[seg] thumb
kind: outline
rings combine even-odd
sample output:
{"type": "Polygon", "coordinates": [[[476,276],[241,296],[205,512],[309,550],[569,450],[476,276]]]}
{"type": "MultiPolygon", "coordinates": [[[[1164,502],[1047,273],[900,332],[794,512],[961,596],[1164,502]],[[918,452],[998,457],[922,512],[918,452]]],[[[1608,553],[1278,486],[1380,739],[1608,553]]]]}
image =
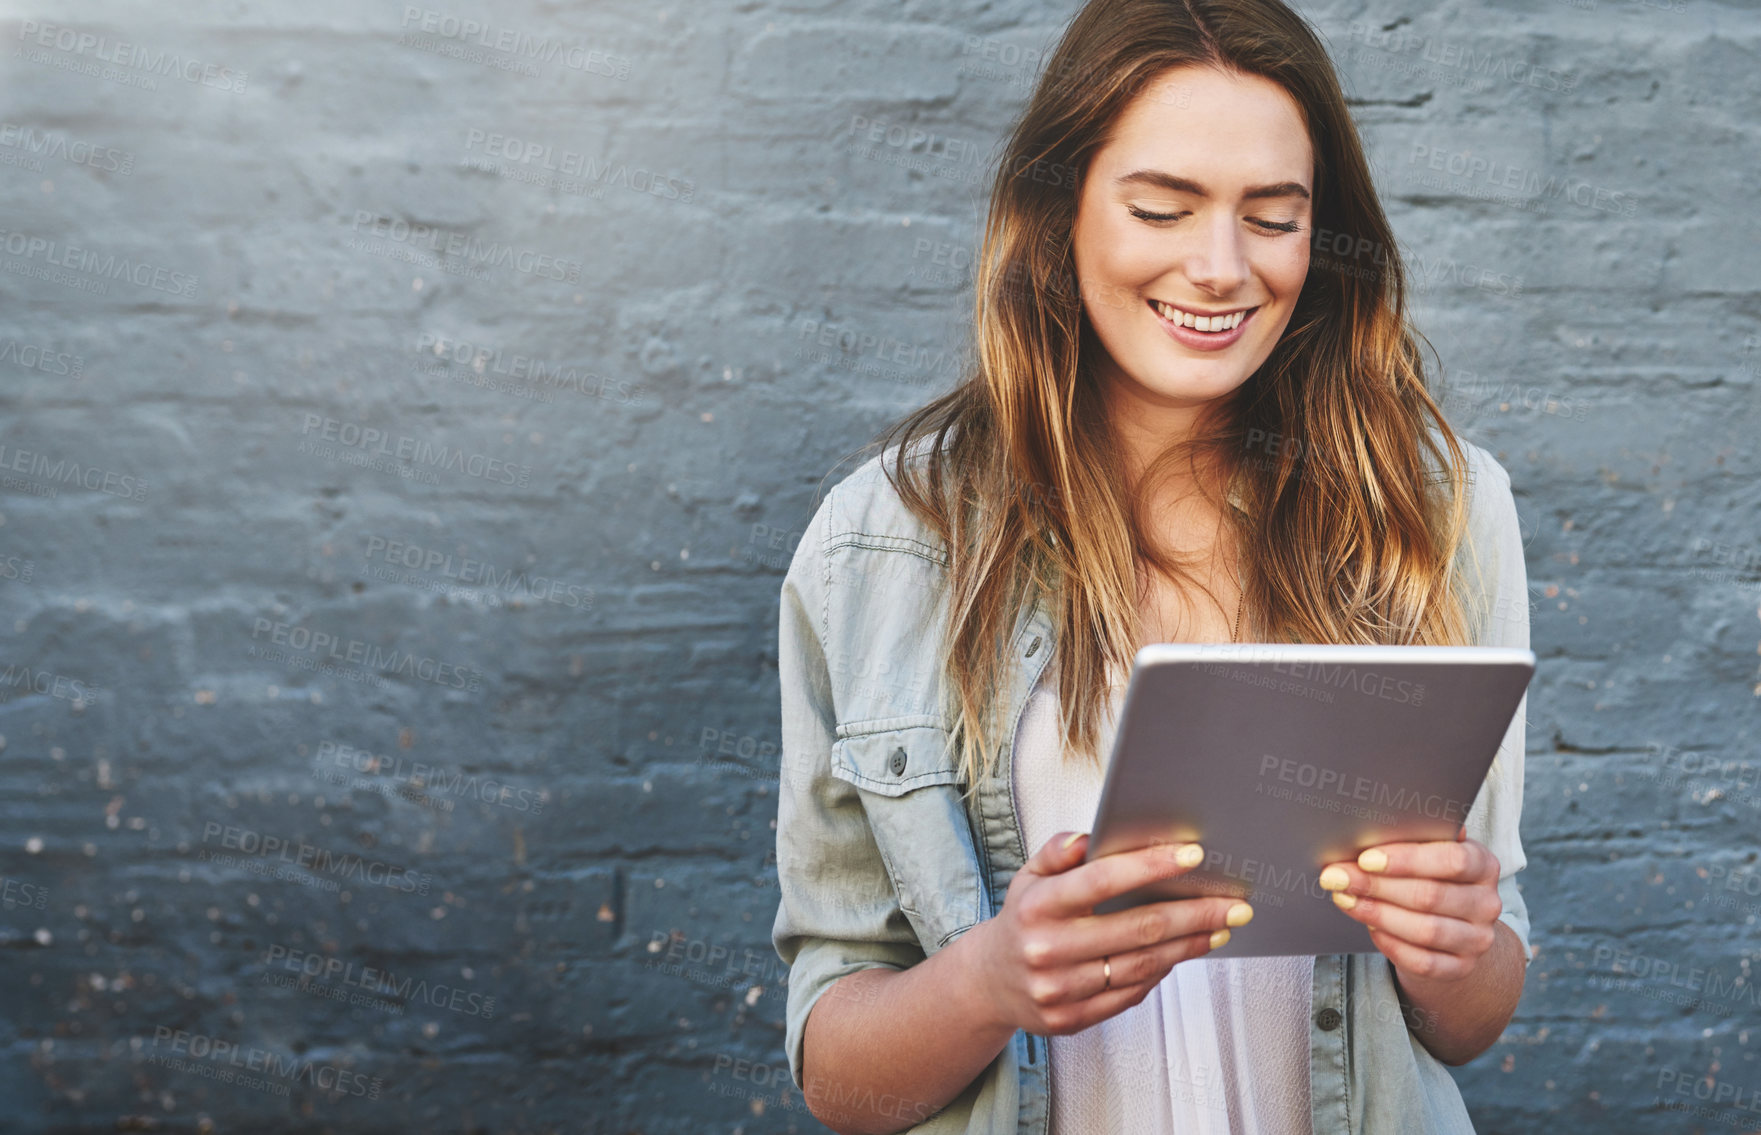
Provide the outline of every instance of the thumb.
{"type": "Polygon", "coordinates": [[[1088,833],[1063,831],[1049,838],[1024,866],[1035,873],[1043,875],[1057,874],[1079,865],[1085,856],[1088,844],[1088,833]]]}

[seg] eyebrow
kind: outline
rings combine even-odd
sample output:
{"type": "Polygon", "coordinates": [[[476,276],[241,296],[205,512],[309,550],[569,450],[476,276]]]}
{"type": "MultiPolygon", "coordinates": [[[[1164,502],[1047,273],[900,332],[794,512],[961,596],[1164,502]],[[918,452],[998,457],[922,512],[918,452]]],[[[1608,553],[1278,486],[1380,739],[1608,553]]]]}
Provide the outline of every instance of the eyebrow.
{"type": "MultiPolygon", "coordinates": [[[[1117,178],[1115,184],[1143,183],[1204,198],[1211,196],[1203,186],[1187,178],[1155,169],[1140,169],[1117,178]]],[[[1281,183],[1253,186],[1246,189],[1242,196],[1247,199],[1297,197],[1307,200],[1310,196],[1309,191],[1301,184],[1292,180],[1281,183]]]]}

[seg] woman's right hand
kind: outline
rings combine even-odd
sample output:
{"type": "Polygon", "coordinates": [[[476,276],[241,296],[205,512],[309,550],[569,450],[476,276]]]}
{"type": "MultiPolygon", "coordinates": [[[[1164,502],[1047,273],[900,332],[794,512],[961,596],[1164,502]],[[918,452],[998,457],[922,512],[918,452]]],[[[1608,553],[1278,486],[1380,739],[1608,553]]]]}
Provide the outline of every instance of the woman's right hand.
{"type": "Polygon", "coordinates": [[[1043,1036],[1076,1033],[1139,1003],[1176,964],[1207,953],[1229,940],[1228,925],[1244,926],[1254,913],[1248,903],[1226,896],[1164,900],[1097,916],[1094,905],[1153,881],[1182,874],[1203,861],[1197,844],[1160,844],[1084,862],[1088,834],[1059,832],[1046,842],[1011,879],[1002,911],[973,930],[981,939],[976,971],[988,988],[985,1003],[995,1007],[997,1024],[1043,1036]],[[1103,959],[1110,964],[1110,987],[1106,987],[1103,959]]]}

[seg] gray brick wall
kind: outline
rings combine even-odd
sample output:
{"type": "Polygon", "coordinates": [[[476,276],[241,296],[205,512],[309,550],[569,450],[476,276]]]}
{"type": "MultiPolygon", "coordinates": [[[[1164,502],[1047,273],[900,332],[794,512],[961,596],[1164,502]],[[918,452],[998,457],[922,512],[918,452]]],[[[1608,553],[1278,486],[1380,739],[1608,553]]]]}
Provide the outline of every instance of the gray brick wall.
{"type": "MultiPolygon", "coordinates": [[[[985,165],[1070,6],[503,4],[67,2],[11,4],[1,20],[0,654],[1,1095],[5,1130],[661,1132],[813,1130],[781,1058],[784,974],[772,951],[777,588],[822,476],[844,453],[957,377],[985,165]]],[[[1749,0],[1397,3],[1305,5],[1344,67],[1419,292],[1418,321],[1447,363],[1454,420],[1509,468],[1527,533],[1535,652],[1523,877],[1539,951],[1516,1022],[1493,1050],[1457,1073],[1482,1132],[1675,1132],[1761,1124],[1756,924],[1761,913],[1757,496],[1756,56],[1761,14],[1749,0]]]]}

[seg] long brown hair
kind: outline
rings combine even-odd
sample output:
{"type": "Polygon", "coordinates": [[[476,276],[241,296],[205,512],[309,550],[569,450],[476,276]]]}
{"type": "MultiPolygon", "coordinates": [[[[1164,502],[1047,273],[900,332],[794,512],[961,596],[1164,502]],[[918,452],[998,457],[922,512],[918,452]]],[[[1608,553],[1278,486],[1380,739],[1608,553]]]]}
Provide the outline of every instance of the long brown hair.
{"type": "Polygon", "coordinates": [[[973,364],[961,385],[891,425],[870,447],[898,447],[886,477],[949,550],[949,623],[943,647],[944,701],[967,790],[993,771],[1003,743],[1002,692],[1009,688],[1010,638],[1027,606],[1049,595],[1060,656],[1058,693],[1065,750],[1095,760],[1109,674],[1128,671],[1148,569],[1198,583],[1193,567],[1159,546],[1142,514],[1149,484],[1180,455],[1221,470],[1242,495],[1245,510],[1219,509],[1242,560],[1248,641],[1387,644],[1466,643],[1470,633],[1452,563],[1466,529],[1466,456],[1430,393],[1406,310],[1404,274],[1333,65],[1311,28],[1279,0],[1090,0],[1065,30],[1000,158],[976,270],[973,364]],[[1128,102],[1166,70],[1193,63],[1262,76],[1282,86],[1302,109],[1314,152],[1313,232],[1351,235],[1314,248],[1309,273],[1285,332],[1263,365],[1237,391],[1215,402],[1190,437],[1167,447],[1133,486],[1090,368],[1099,346],[1084,315],[1071,249],[1072,228],[1087,164],[1128,102]],[[1423,425],[1434,419],[1448,459],[1423,425]]]}

